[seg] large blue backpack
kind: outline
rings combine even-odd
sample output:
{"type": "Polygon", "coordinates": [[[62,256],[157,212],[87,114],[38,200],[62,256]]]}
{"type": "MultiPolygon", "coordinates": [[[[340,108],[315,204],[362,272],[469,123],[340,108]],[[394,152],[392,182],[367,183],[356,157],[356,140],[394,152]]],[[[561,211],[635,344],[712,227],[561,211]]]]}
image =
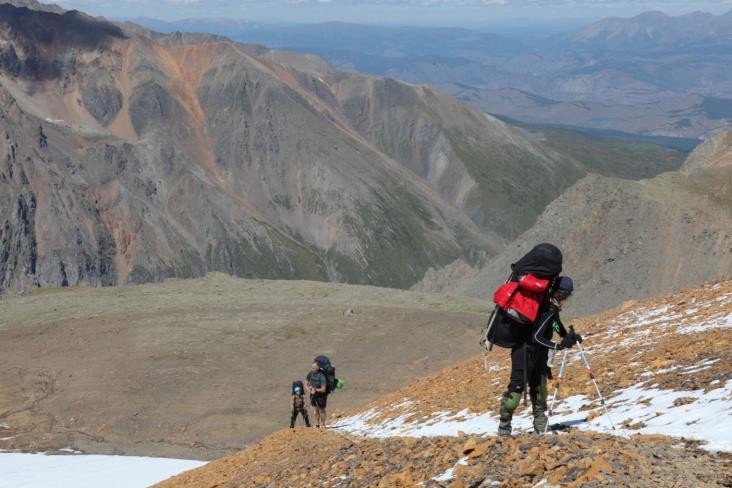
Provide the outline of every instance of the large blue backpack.
{"type": "Polygon", "coordinates": [[[319,355],[313,361],[320,367],[320,371],[325,375],[326,379],[326,393],[332,393],[336,388],[336,384],[337,380],[335,374],[335,368],[328,357],[323,355],[319,355]]]}

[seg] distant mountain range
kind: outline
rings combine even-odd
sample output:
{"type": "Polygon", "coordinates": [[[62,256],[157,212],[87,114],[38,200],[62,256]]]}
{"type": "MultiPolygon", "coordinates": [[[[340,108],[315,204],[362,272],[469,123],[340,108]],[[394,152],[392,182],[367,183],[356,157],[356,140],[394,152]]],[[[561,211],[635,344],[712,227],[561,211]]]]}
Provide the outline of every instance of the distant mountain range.
{"type": "Polygon", "coordinates": [[[732,11],[720,16],[697,11],[689,14],[673,17],[659,11],[648,11],[632,18],[610,18],[599,21],[571,34],[560,36],[560,40],[573,46],[606,51],[634,52],[641,53],[660,50],[676,52],[686,50],[717,47],[721,49],[729,45],[732,38],[732,11]]]}
{"type": "Polygon", "coordinates": [[[223,34],[242,42],[253,42],[281,49],[316,53],[339,69],[387,76],[414,83],[428,83],[487,112],[530,122],[559,124],[615,130],[639,134],[693,138],[704,137],[732,126],[732,73],[728,68],[732,63],[732,12],[718,16],[699,12],[673,18],[660,12],[648,12],[630,19],[616,18],[606,19],[569,34],[559,35],[537,42],[529,36],[521,40],[458,28],[394,27],[368,26],[338,23],[273,25],[227,20],[191,20],[169,23],[137,18],[139,23],[160,31],[191,30],[223,34]]]}

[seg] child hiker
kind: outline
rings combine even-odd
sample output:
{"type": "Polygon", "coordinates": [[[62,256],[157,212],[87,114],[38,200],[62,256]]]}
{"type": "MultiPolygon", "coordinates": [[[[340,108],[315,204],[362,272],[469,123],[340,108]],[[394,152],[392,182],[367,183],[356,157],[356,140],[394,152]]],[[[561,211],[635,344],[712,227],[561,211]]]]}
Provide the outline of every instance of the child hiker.
{"type": "Polygon", "coordinates": [[[301,414],[307,427],[310,427],[308,411],[305,405],[305,401],[303,385],[302,381],[295,381],[292,388],[291,403],[291,417],[290,428],[294,428],[298,413],[301,414]]]}

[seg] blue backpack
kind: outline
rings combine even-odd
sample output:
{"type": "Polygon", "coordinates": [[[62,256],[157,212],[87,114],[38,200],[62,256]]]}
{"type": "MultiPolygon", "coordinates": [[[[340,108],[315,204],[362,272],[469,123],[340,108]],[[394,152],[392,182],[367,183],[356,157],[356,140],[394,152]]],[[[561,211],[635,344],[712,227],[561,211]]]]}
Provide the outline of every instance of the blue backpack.
{"type": "Polygon", "coordinates": [[[336,389],[336,385],[337,381],[335,374],[335,368],[328,357],[323,355],[319,355],[313,361],[320,367],[320,371],[323,373],[326,378],[326,393],[328,394],[332,392],[336,389]]]}

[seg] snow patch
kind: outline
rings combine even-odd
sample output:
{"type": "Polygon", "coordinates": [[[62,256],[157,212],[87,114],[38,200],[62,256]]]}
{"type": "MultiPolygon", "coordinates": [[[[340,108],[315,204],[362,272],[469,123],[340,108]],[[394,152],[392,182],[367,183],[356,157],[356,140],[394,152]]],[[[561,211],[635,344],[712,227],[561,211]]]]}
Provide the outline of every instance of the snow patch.
{"type": "MultiPolygon", "coordinates": [[[[665,390],[652,387],[646,387],[641,383],[619,391],[606,400],[609,415],[612,419],[616,430],[612,429],[609,418],[599,406],[591,409],[600,414],[592,420],[584,421],[590,411],[586,409],[586,405],[596,405],[596,400],[580,395],[559,399],[549,420],[551,424],[559,423],[572,425],[582,430],[594,431],[628,437],[634,434],[660,434],[702,441],[702,448],[712,451],[732,451],[732,380],[728,380],[723,386],[706,393],[702,390],[684,391],[665,390]],[[689,399],[687,404],[673,405],[680,398],[689,399]]],[[[498,417],[492,413],[471,413],[466,410],[457,413],[437,412],[426,422],[408,422],[409,413],[378,423],[373,422],[379,413],[373,410],[341,420],[332,427],[357,435],[379,438],[397,436],[417,437],[434,436],[457,436],[459,432],[476,435],[495,435],[498,425],[498,417]]],[[[530,407],[516,412],[513,421],[514,433],[533,431],[530,407]]],[[[710,360],[704,363],[709,364],[718,360],[710,360]]]]}
{"type": "Polygon", "coordinates": [[[448,482],[454,478],[454,469],[461,465],[468,465],[468,457],[463,457],[456,462],[455,465],[444,472],[432,478],[432,480],[439,482],[448,482]]]}
{"type": "Polygon", "coordinates": [[[111,488],[142,488],[158,482],[180,473],[207,464],[201,461],[158,458],[93,455],[57,455],[14,453],[0,453],[0,488],[96,488],[100,487],[111,488]]]}
{"type": "Polygon", "coordinates": [[[678,332],[685,334],[703,332],[712,329],[719,329],[732,328],[732,313],[725,316],[720,316],[708,319],[703,322],[695,323],[678,328],[678,332]]]}

